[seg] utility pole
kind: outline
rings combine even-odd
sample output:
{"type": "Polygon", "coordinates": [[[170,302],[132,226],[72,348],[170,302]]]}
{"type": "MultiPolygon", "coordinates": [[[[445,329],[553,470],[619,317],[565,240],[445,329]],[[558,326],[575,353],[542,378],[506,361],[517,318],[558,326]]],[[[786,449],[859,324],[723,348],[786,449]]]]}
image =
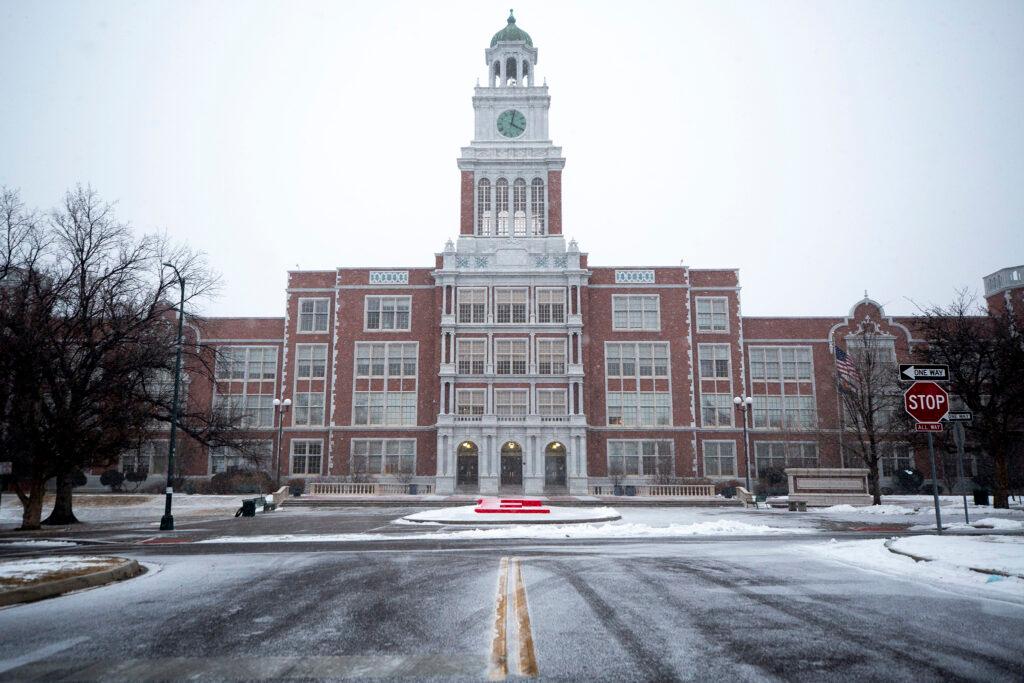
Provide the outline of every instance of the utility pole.
{"type": "Polygon", "coordinates": [[[175,266],[169,263],[163,263],[173,270],[178,281],[180,289],[180,295],[178,311],[178,324],[177,333],[175,370],[167,464],[167,473],[165,510],[160,522],[160,531],[174,531],[174,522],[172,514],[173,476],[173,466],[176,443],[176,430],[177,426],[181,367],[184,312],[185,280],[175,266]]]}

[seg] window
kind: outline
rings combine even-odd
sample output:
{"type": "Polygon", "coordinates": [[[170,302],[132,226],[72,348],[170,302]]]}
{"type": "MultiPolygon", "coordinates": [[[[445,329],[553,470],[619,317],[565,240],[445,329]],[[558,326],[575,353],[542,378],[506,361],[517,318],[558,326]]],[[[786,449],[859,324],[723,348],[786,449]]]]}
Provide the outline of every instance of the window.
{"type": "Polygon", "coordinates": [[[458,389],[456,392],[456,414],[466,416],[476,416],[483,415],[485,411],[485,389],[458,389]]]}
{"type": "Polygon", "coordinates": [[[489,236],[494,231],[494,217],[492,207],[492,191],[490,179],[484,178],[478,182],[477,193],[477,234],[484,236],[489,236]]]}
{"type": "Polygon", "coordinates": [[[518,177],[513,184],[513,224],[514,236],[521,237],[526,235],[526,216],[527,196],[526,183],[524,179],[518,177]]]}
{"type": "Polygon", "coordinates": [[[729,441],[703,441],[704,463],[704,474],[708,477],[715,477],[736,476],[735,442],[729,441]]]}
{"type": "Polygon", "coordinates": [[[527,322],[527,307],[528,291],[524,288],[495,288],[496,323],[507,323],[522,324],[527,322]]]}
{"type": "Polygon", "coordinates": [[[509,233],[509,190],[507,178],[499,178],[496,183],[496,200],[497,222],[495,234],[498,236],[507,237],[509,233]]]}
{"type": "Polygon", "coordinates": [[[353,439],[351,443],[352,447],[352,472],[357,473],[364,473],[372,475],[390,475],[404,473],[411,474],[415,472],[415,463],[416,441],[412,439],[353,439]]]}
{"type": "Polygon", "coordinates": [[[660,295],[612,295],[613,325],[613,330],[637,330],[660,331],[660,295]]]}
{"type": "Polygon", "coordinates": [[[698,344],[700,378],[705,379],[730,379],[730,346],[726,344],[698,344]]]}
{"type": "Polygon", "coordinates": [[[526,374],[528,358],[528,339],[500,339],[495,341],[495,373],[501,375],[515,375],[526,374]]]}
{"type": "Polygon", "coordinates": [[[292,467],[291,471],[293,475],[319,475],[321,470],[323,442],[319,440],[292,440],[291,445],[291,457],[292,467]]]}
{"type": "Polygon", "coordinates": [[[564,374],[566,370],[566,339],[547,339],[539,338],[537,341],[537,350],[538,372],[543,375],[551,375],[564,374]]]}
{"type": "Polygon", "coordinates": [[[484,371],[486,358],[486,338],[476,339],[457,339],[457,372],[461,374],[483,375],[484,371]]]}
{"type": "Polygon", "coordinates": [[[896,364],[895,339],[890,337],[884,337],[867,334],[869,335],[850,336],[846,338],[846,349],[852,357],[855,363],[864,358],[866,354],[870,354],[876,364],[896,364]]]}
{"type": "Polygon", "coordinates": [[[214,397],[214,407],[218,414],[240,428],[268,428],[274,426],[274,415],[273,396],[269,394],[221,394],[217,393],[214,397]]]}
{"type": "Polygon", "coordinates": [[[328,329],[329,314],[328,309],[330,300],[326,298],[319,298],[313,299],[299,298],[299,317],[298,332],[326,332],[328,329]]]}
{"type": "Polygon", "coordinates": [[[356,342],[356,377],[364,377],[415,378],[417,374],[417,365],[418,343],[404,343],[398,342],[378,343],[356,342]]]}
{"type": "Polygon", "coordinates": [[[378,426],[385,425],[394,426],[415,425],[417,416],[416,392],[355,392],[353,406],[353,424],[378,426]]]}
{"type": "Polygon", "coordinates": [[[273,444],[271,441],[262,441],[251,444],[244,450],[228,446],[219,446],[210,448],[210,471],[214,474],[234,469],[258,469],[270,463],[273,444]]]}
{"type": "Polygon", "coordinates": [[[813,396],[783,396],[784,423],[787,427],[812,428],[816,426],[816,411],[815,400],[813,396]]]}
{"type": "Polygon", "coordinates": [[[782,428],[782,396],[753,396],[754,401],[752,405],[752,419],[754,428],[782,428]]]}
{"type": "Polygon", "coordinates": [[[463,288],[461,287],[457,289],[458,307],[458,322],[463,324],[482,323],[486,322],[486,289],[482,288],[463,288]]]}
{"type": "Polygon", "coordinates": [[[733,427],[733,412],[734,406],[732,396],[728,394],[701,393],[701,411],[703,427],[733,427]]]}
{"type": "Polygon", "coordinates": [[[813,374],[813,367],[810,347],[761,347],[755,346],[750,348],[750,361],[751,377],[753,381],[771,381],[786,380],[811,381],[813,374]]]}
{"type": "Polygon", "coordinates": [[[218,348],[216,356],[216,379],[221,380],[246,380],[250,381],[271,380],[276,379],[277,347],[269,346],[227,346],[218,348]]]}
{"type": "Polygon", "coordinates": [[[537,288],[537,323],[565,323],[565,288],[537,288]]]}
{"type": "Polygon", "coordinates": [[[608,417],[608,424],[622,426],[666,426],[671,424],[671,398],[669,392],[615,392],[611,391],[607,393],[608,417]]]}
{"type": "Polygon", "coordinates": [[[563,416],[567,415],[567,395],[565,389],[537,389],[537,413],[542,416],[563,416]]]}
{"type": "Polygon", "coordinates": [[[150,440],[142,443],[137,449],[133,449],[122,456],[120,462],[122,472],[126,474],[131,473],[136,473],[142,476],[166,474],[166,468],[168,448],[168,442],[164,440],[150,440]]]}
{"type": "Polygon", "coordinates": [[[524,416],[528,414],[528,390],[509,390],[495,389],[494,393],[495,409],[495,414],[500,417],[503,416],[524,416]]]}
{"type": "Polygon", "coordinates": [[[724,297],[696,297],[697,319],[697,332],[728,332],[728,299],[724,297]]]}
{"type": "Polygon", "coordinates": [[[914,461],[910,448],[908,444],[896,444],[889,442],[881,443],[881,454],[882,476],[889,477],[894,477],[899,470],[908,470],[914,468],[914,461]]]}
{"type": "Polygon", "coordinates": [[[406,331],[410,329],[410,317],[411,297],[405,296],[383,296],[367,295],[365,299],[365,318],[364,329],[368,331],[377,330],[384,331],[389,330],[406,331]]]}
{"type": "Polygon", "coordinates": [[[668,377],[668,343],[615,343],[606,345],[606,359],[607,373],[609,377],[668,377]]]}
{"type": "Polygon", "coordinates": [[[545,210],[544,181],[540,178],[534,178],[531,182],[531,195],[530,220],[531,234],[535,236],[543,235],[545,231],[545,210]]]}
{"type": "Polygon", "coordinates": [[[297,344],[296,349],[296,379],[326,379],[327,344],[297,344]]]}
{"type": "Polygon", "coordinates": [[[642,476],[663,475],[672,475],[674,470],[673,447],[673,442],[668,440],[608,440],[608,457],[609,473],[613,474],[642,476]]]}
{"type": "Polygon", "coordinates": [[[787,467],[818,467],[818,448],[815,442],[780,442],[754,442],[755,466],[759,478],[766,469],[771,468],[783,469],[787,467]]]}
{"type": "Polygon", "coordinates": [[[293,420],[293,424],[315,426],[322,425],[324,421],[324,397],[323,393],[313,392],[297,392],[295,395],[293,420]]]}

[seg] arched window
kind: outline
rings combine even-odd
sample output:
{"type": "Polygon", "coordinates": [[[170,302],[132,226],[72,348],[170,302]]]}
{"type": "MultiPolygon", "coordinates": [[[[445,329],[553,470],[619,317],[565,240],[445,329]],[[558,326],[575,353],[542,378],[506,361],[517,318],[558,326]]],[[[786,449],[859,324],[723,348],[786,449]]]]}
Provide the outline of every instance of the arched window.
{"type": "Polygon", "coordinates": [[[490,81],[490,86],[493,87],[497,84],[500,78],[500,61],[495,61],[492,66],[492,69],[490,81]]]}
{"type": "Polygon", "coordinates": [[[508,86],[512,86],[516,85],[519,76],[517,66],[517,60],[513,57],[509,57],[506,61],[506,77],[504,85],[508,86]]]}
{"type": "Polygon", "coordinates": [[[530,220],[531,234],[536,236],[545,234],[545,212],[544,183],[541,178],[534,178],[531,183],[531,195],[530,220]]]}
{"type": "Polygon", "coordinates": [[[514,181],[513,186],[513,228],[514,236],[521,237],[526,235],[526,210],[527,206],[526,191],[526,183],[524,179],[520,178],[514,181]]]}
{"type": "Polygon", "coordinates": [[[509,192],[508,181],[504,178],[499,178],[496,183],[496,197],[495,199],[497,216],[496,233],[497,236],[508,236],[509,232],[509,192]]]}
{"type": "Polygon", "coordinates": [[[491,183],[489,179],[483,178],[478,182],[477,203],[477,235],[487,236],[491,235],[494,229],[494,218],[492,204],[492,200],[491,183]]]}

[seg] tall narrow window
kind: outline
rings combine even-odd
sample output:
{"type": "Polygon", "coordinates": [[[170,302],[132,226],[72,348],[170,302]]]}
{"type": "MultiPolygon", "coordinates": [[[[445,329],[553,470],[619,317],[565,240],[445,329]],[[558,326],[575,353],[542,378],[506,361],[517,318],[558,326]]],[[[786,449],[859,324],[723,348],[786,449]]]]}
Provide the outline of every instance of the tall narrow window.
{"type": "Polygon", "coordinates": [[[495,200],[497,215],[497,221],[495,234],[498,236],[509,236],[509,192],[508,181],[504,178],[499,178],[496,183],[496,196],[495,200]]]}
{"type": "Polygon", "coordinates": [[[528,290],[524,288],[495,288],[496,323],[508,323],[521,324],[527,322],[527,308],[528,290]]]}
{"type": "Polygon", "coordinates": [[[513,227],[515,236],[521,237],[526,235],[526,218],[527,198],[526,183],[524,179],[520,178],[514,181],[513,188],[513,210],[514,220],[513,227]]]}
{"type": "Polygon", "coordinates": [[[537,322],[542,323],[565,323],[565,288],[537,288],[537,322]]]}
{"type": "Polygon", "coordinates": [[[531,183],[531,200],[530,223],[531,233],[535,236],[545,234],[545,212],[544,183],[542,179],[538,178],[534,178],[531,183]]]}
{"type": "Polygon", "coordinates": [[[477,203],[477,231],[479,235],[486,236],[491,235],[494,229],[494,218],[492,204],[491,183],[489,179],[483,178],[478,182],[477,203]]]}
{"type": "Polygon", "coordinates": [[[465,288],[461,287],[457,289],[458,301],[458,322],[467,324],[474,323],[484,323],[486,310],[486,289],[482,288],[465,288]]]}

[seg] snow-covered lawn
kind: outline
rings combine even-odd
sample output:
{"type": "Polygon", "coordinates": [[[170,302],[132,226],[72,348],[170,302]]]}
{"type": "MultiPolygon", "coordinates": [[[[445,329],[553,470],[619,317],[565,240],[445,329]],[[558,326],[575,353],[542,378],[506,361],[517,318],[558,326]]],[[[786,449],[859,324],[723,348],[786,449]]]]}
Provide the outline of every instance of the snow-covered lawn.
{"type": "Polygon", "coordinates": [[[476,513],[477,505],[427,510],[409,515],[395,522],[408,522],[422,524],[437,524],[441,523],[462,524],[520,524],[530,522],[535,522],[551,524],[561,521],[568,523],[607,521],[619,519],[621,515],[616,509],[608,507],[587,508],[581,507],[548,507],[548,512],[476,513]]]}
{"type": "Polygon", "coordinates": [[[91,573],[121,564],[125,560],[107,557],[54,557],[49,558],[34,558],[0,562],[0,590],[9,590],[22,587],[35,582],[68,578],[91,573]]]}
{"type": "MultiPolygon", "coordinates": [[[[80,521],[93,523],[116,522],[136,522],[150,520],[157,525],[163,512],[166,497],[161,494],[75,494],[74,499],[74,513],[80,521]]],[[[173,497],[173,514],[177,517],[221,515],[230,516],[241,504],[243,498],[253,496],[237,495],[189,495],[176,493],[173,497]]],[[[0,509],[0,525],[15,525],[21,523],[22,507],[14,493],[4,492],[0,509]]],[[[44,501],[43,517],[48,516],[53,504],[53,495],[48,495],[44,501]]]]}
{"type": "MultiPolygon", "coordinates": [[[[883,505],[857,507],[849,505],[840,505],[824,508],[812,508],[808,514],[822,515],[826,520],[901,523],[912,525],[912,529],[934,529],[935,520],[933,497],[925,495],[901,496],[882,496],[883,505]]],[[[990,506],[976,506],[969,498],[967,510],[972,523],[983,518],[1001,520],[1024,520],[1024,511],[1014,502],[1009,509],[996,509],[990,506]]],[[[958,496],[940,496],[940,509],[944,527],[969,528],[964,523],[963,499],[958,496]]],[[[1015,526],[998,526],[998,521],[991,527],[1003,529],[1022,528],[1015,526]]]]}
{"type": "Polygon", "coordinates": [[[828,542],[801,547],[803,551],[834,561],[903,578],[933,587],[1006,600],[1024,604],[1024,579],[1018,577],[1024,574],[1024,538],[1008,536],[965,537],[961,536],[917,536],[889,540],[879,539],[838,542],[833,539],[828,542]],[[886,544],[897,550],[928,561],[921,561],[890,551],[886,544]],[[1002,572],[1013,576],[991,575],[977,570],[1002,572]]]}

